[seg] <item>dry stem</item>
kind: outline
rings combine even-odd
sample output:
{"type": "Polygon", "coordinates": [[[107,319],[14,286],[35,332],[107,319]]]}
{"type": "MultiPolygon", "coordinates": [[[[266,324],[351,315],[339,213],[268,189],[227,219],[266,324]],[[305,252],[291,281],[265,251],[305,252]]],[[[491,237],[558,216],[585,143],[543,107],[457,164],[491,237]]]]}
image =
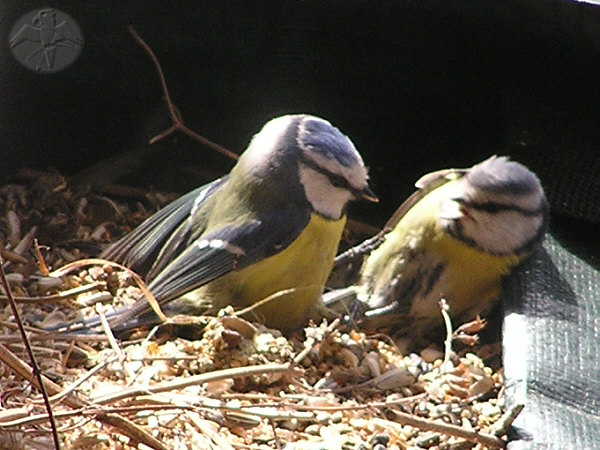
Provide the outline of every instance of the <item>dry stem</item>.
{"type": "Polygon", "coordinates": [[[60,443],[56,423],[54,419],[53,413],[45,386],[43,380],[43,375],[37,363],[22,321],[17,307],[12,296],[12,292],[4,270],[3,260],[0,256],[0,277],[5,293],[7,297],[20,334],[30,361],[31,361],[32,373],[36,378],[38,382],[38,387],[42,395],[47,412],[51,427],[54,445],[57,450],[60,449],[60,443]]]}
{"type": "Polygon", "coordinates": [[[150,57],[157,71],[165,99],[173,125],[168,129],[153,138],[148,142],[151,144],[155,143],[178,130],[214,150],[234,160],[238,160],[238,155],[208,139],[196,133],[184,125],[180,115],[171,99],[162,69],[157,57],[149,46],[137,33],[132,26],[129,26],[129,31],[138,44],[143,48],[150,57]]]}

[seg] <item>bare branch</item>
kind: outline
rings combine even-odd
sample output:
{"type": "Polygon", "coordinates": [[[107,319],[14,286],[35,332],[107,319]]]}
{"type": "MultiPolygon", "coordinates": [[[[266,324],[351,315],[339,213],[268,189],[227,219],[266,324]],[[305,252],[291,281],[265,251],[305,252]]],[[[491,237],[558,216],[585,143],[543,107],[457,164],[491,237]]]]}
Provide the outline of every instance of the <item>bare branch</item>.
{"type": "Polygon", "coordinates": [[[238,159],[239,155],[194,132],[194,131],[185,126],[170,96],[164,74],[158,59],[150,47],[137,33],[132,26],[129,26],[129,31],[138,44],[143,48],[150,57],[157,71],[165,99],[173,125],[168,129],[151,139],[148,143],[153,144],[178,130],[206,146],[234,160],[238,159]]]}
{"type": "Polygon", "coordinates": [[[0,279],[11,308],[14,317],[31,363],[33,374],[38,381],[38,387],[42,395],[50,423],[53,437],[54,445],[57,450],[61,448],[56,424],[51,406],[45,386],[42,374],[38,366],[29,341],[16,304],[12,296],[12,292],[4,270],[4,262],[1,256],[0,258],[0,279]]]}

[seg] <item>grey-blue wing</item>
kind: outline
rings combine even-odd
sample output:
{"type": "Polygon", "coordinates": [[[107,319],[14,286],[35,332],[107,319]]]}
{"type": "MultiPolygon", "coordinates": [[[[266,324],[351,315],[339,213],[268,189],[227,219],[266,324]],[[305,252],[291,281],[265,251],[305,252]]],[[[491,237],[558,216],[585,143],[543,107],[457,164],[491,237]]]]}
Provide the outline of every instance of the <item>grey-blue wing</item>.
{"type": "MultiPolygon", "coordinates": [[[[261,218],[225,226],[205,234],[194,241],[168,264],[153,278],[148,287],[158,302],[163,305],[180,296],[212,281],[234,270],[240,270],[256,262],[280,252],[292,243],[306,226],[310,219],[310,210],[277,210],[261,218]]],[[[150,311],[150,304],[144,298],[130,306],[110,322],[113,326],[150,311]]]]}
{"type": "Polygon", "coordinates": [[[157,272],[157,257],[161,262],[160,267],[165,265],[165,257],[172,257],[172,252],[177,251],[180,245],[186,245],[186,240],[189,236],[189,228],[188,219],[192,213],[196,209],[219,189],[228,177],[224,177],[200,187],[180,197],[164,207],[148,218],[133,230],[108,248],[99,257],[120,263],[143,275],[152,267],[152,272],[157,272]],[[169,243],[168,251],[165,249],[169,243]]]}

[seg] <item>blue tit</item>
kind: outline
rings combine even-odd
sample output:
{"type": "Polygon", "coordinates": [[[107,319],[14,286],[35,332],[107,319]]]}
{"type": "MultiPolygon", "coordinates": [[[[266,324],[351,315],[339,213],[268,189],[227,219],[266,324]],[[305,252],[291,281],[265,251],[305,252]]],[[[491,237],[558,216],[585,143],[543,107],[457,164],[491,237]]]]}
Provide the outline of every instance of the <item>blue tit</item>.
{"type": "MultiPolygon", "coordinates": [[[[183,196],[160,210],[106,250],[101,257],[121,263],[145,275],[150,290],[167,315],[209,312],[231,305],[235,308],[244,308],[268,297],[272,299],[253,310],[254,318],[271,327],[287,331],[301,326],[319,298],[330,272],[346,220],[346,207],[349,201],[359,199],[378,201],[369,187],[367,170],[360,155],[349,138],[324,119],[308,115],[287,115],[270,120],[254,137],[228,175],[183,196]]],[[[152,313],[148,302],[144,297],[118,313],[111,323],[116,326],[152,313]]]]}
{"type": "Polygon", "coordinates": [[[542,243],[548,224],[548,205],[541,185],[536,175],[522,165],[507,158],[494,156],[468,169],[452,169],[435,172],[424,176],[416,184],[418,190],[399,208],[384,229],[382,244],[368,255],[362,265],[355,293],[365,312],[365,323],[373,327],[394,325],[400,331],[418,338],[443,324],[438,301],[443,297],[448,303],[451,316],[461,320],[469,320],[490,309],[501,290],[502,279],[542,243]]]}

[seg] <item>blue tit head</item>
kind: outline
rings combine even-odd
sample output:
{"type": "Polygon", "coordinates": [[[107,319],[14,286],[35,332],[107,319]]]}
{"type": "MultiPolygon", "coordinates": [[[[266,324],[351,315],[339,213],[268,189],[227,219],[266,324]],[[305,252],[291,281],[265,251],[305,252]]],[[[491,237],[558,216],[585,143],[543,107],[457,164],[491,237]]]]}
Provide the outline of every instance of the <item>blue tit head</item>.
{"type": "Polygon", "coordinates": [[[548,206],[541,183],[536,175],[520,163],[511,161],[506,157],[493,156],[467,170],[464,176],[448,186],[448,195],[440,206],[440,225],[446,232],[476,248],[497,255],[505,255],[520,254],[529,251],[542,241],[547,227],[548,217],[548,206]]]}
{"type": "Polygon", "coordinates": [[[326,218],[336,220],[343,216],[348,201],[357,199],[378,200],[369,187],[367,170],[361,157],[351,140],[338,129],[325,120],[314,116],[300,114],[282,116],[271,120],[255,135],[246,151],[242,155],[238,164],[246,172],[246,176],[261,184],[261,190],[269,189],[273,196],[281,194],[283,201],[308,204],[312,210],[326,218]]]}

